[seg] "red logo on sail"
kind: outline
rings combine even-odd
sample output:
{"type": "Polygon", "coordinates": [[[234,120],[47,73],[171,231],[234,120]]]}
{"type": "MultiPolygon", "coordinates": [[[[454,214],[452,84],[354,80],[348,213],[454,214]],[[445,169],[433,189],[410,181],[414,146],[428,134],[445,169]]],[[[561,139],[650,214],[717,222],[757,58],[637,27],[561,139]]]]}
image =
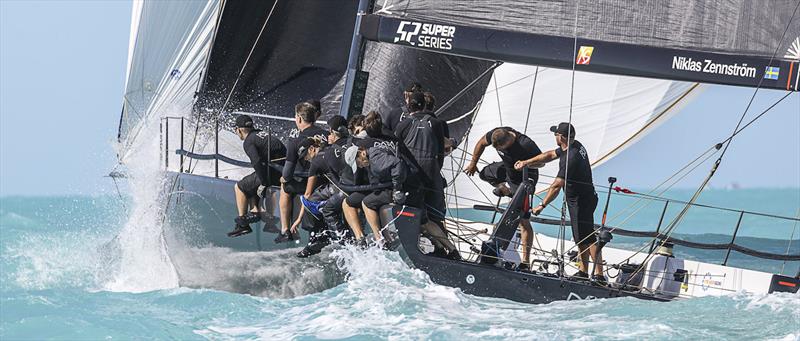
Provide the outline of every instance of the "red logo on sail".
{"type": "Polygon", "coordinates": [[[594,47],[592,46],[581,46],[578,52],[575,63],[579,65],[588,65],[590,62],[592,54],[594,47]]]}

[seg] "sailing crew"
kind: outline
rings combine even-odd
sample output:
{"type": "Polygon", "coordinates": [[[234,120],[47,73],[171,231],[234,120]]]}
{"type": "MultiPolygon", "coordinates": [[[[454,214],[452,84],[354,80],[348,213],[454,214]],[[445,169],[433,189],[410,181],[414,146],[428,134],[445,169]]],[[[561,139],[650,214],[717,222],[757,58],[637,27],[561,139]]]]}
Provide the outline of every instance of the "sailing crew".
{"type": "Polygon", "coordinates": [[[385,145],[381,145],[368,148],[358,147],[355,160],[357,167],[368,169],[370,185],[377,185],[391,182],[391,188],[374,189],[362,199],[362,207],[367,222],[373,233],[374,241],[379,245],[383,244],[382,228],[378,212],[382,206],[392,203],[399,205],[405,204],[407,199],[404,186],[408,178],[408,167],[400,158],[396,156],[394,151],[385,145]]]}
{"type": "Polygon", "coordinates": [[[278,243],[293,240],[296,233],[296,228],[290,230],[294,196],[304,194],[306,190],[307,180],[307,161],[299,156],[300,142],[309,137],[315,137],[324,141],[327,137],[327,132],[314,124],[316,119],[320,115],[318,107],[312,101],[299,102],[295,107],[295,123],[298,130],[296,137],[290,138],[287,144],[286,162],[284,166],[280,180],[281,184],[281,194],[279,203],[280,209],[281,232],[274,241],[278,243]]]}
{"type": "MultiPolygon", "coordinates": [[[[535,142],[527,136],[509,127],[498,127],[488,132],[476,144],[474,148],[471,161],[464,171],[469,176],[473,176],[478,170],[477,165],[486,147],[490,145],[495,148],[502,161],[489,164],[480,171],[480,178],[495,187],[493,194],[499,197],[512,196],[521,184],[523,180],[522,168],[515,169],[515,162],[528,159],[541,154],[541,151],[535,142]]],[[[533,235],[532,228],[530,224],[530,212],[526,212],[520,221],[520,236],[523,247],[522,261],[520,265],[520,270],[529,270],[529,258],[533,235]]],[[[532,181],[534,188],[538,180],[538,169],[529,169],[527,178],[532,181]]]]}
{"type": "Polygon", "coordinates": [[[434,255],[459,259],[459,254],[453,243],[446,236],[444,225],[446,206],[444,189],[447,183],[440,173],[444,163],[445,147],[448,143],[446,123],[433,116],[433,112],[425,109],[432,106],[423,92],[415,92],[407,97],[408,108],[410,112],[403,117],[396,127],[395,134],[408,149],[419,167],[418,173],[421,177],[423,186],[419,194],[423,197],[428,222],[423,226],[423,230],[428,234],[435,248],[434,255]]]}
{"type": "Polygon", "coordinates": [[[279,186],[280,173],[269,166],[270,159],[275,160],[286,156],[286,148],[278,138],[271,137],[265,132],[254,128],[253,119],[247,115],[239,115],[235,121],[235,131],[237,135],[243,142],[243,148],[251,163],[254,172],[244,177],[234,185],[235,194],[238,213],[234,230],[228,233],[231,238],[253,232],[249,224],[260,220],[258,199],[266,194],[266,186],[279,186]]]}
{"type": "Polygon", "coordinates": [[[594,274],[591,279],[604,284],[606,279],[603,273],[602,247],[594,231],[594,212],[598,202],[598,198],[593,185],[591,166],[586,149],[579,141],[575,140],[576,133],[574,127],[569,123],[563,122],[555,126],[549,128],[555,135],[556,144],[560,147],[529,159],[517,162],[514,167],[519,169],[523,167],[545,163],[559,159],[559,170],[545,197],[539,205],[532,208],[532,214],[537,215],[550,203],[555,200],[563,186],[565,190],[566,203],[570,216],[573,238],[579,250],[580,262],[579,271],[573,276],[583,278],[588,278],[589,255],[594,261],[594,274]]]}
{"type": "Polygon", "coordinates": [[[344,164],[343,156],[344,148],[349,134],[346,121],[342,116],[336,115],[329,119],[327,123],[330,128],[327,145],[312,137],[301,142],[301,147],[307,151],[304,157],[309,163],[309,175],[305,193],[301,199],[303,207],[295,225],[302,222],[303,228],[307,229],[312,233],[307,246],[296,255],[303,258],[319,253],[327,245],[333,237],[344,238],[351,236],[348,229],[342,222],[342,205],[346,194],[332,181],[340,181],[338,174],[350,169],[344,164]]]}

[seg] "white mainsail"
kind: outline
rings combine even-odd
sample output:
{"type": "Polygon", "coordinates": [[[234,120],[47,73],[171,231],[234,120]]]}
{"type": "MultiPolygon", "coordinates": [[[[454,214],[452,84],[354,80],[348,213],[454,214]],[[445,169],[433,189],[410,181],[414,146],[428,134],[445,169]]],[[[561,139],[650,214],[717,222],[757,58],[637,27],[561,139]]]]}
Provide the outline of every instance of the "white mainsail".
{"type": "Polygon", "coordinates": [[[128,147],[132,144],[143,124],[152,117],[160,117],[168,115],[181,116],[188,116],[197,87],[202,80],[202,74],[213,37],[213,33],[219,12],[220,0],[200,1],[144,1],[138,0],[133,3],[131,30],[123,110],[120,125],[120,142],[122,146],[120,158],[124,160],[128,147]]]}
{"type": "MultiPolygon", "coordinates": [[[[515,64],[504,64],[495,70],[467,137],[461,145],[462,149],[454,151],[451,159],[445,161],[443,174],[450,184],[447,194],[454,194],[462,198],[456,202],[454,196],[449,196],[448,207],[468,207],[476,203],[465,198],[487,203],[496,199],[491,194],[492,187],[478,178],[477,173],[471,180],[461,171],[470,160],[474,144],[490,130],[499,126],[509,126],[531,137],[543,151],[556,148],[553,135],[549,130],[550,126],[570,120],[570,95],[574,96],[572,106],[572,122],[576,129],[576,137],[586,148],[594,167],[607,161],[673,115],[690,96],[698,92],[699,84],[691,83],[579,72],[574,75],[574,93],[571,93],[572,71],[515,64]]],[[[551,163],[540,170],[540,177],[537,192],[548,186],[557,172],[557,163],[551,163]]],[[[501,161],[494,148],[488,147],[481,158],[487,162],[501,161]]],[[[486,164],[480,163],[479,169],[486,164]]]]}

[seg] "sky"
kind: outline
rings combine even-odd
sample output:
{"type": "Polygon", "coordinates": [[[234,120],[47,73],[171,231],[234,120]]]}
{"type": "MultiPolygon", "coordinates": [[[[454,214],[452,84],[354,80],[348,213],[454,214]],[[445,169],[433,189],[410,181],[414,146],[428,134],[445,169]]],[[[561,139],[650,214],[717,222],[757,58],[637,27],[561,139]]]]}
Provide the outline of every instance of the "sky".
{"type": "MultiPolygon", "coordinates": [[[[58,195],[107,193],[114,187],[109,178],[104,177],[116,163],[114,144],[122,102],[130,25],[131,2],[127,1],[29,1],[0,0],[0,195],[58,195]]],[[[616,176],[625,187],[648,188],[657,184],[712,145],[730,135],[754,89],[719,86],[707,86],[705,91],[669,121],[660,126],[638,143],[595,170],[595,182],[602,183],[609,176],[616,176]]],[[[735,139],[712,183],[712,187],[800,187],[800,94],[794,94],[735,139]]],[[[784,93],[775,91],[760,90],[747,117],[753,117],[784,93]]],[[[678,186],[691,187],[697,185],[710,169],[710,164],[705,164],[678,186]]]]}

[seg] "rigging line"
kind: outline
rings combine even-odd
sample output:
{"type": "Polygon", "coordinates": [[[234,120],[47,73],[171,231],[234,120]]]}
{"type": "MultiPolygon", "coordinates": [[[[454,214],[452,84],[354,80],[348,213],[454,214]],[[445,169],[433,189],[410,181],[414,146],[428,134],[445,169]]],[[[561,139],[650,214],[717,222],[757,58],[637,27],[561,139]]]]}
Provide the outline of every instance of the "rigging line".
{"type": "MultiPolygon", "coordinates": [[[[781,37],[778,41],[778,43],[767,65],[771,65],[774,58],[780,48],[786,33],[789,29],[798,9],[800,6],[800,2],[799,0],[792,14],[781,37]]],[[[755,97],[759,90],[765,77],[761,77],[758,84],[751,97],[734,130],[734,135],[740,126],[753,102],[755,97]]],[[[719,158],[720,161],[725,154],[733,139],[729,139],[723,150],[719,158]]]]}
{"type": "MultiPolygon", "coordinates": [[[[219,120],[219,117],[224,111],[230,100],[232,95],[235,91],[237,85],[240,80],[247,65],[267,25],[279,1],[275,0],[272,6],[264,23],[261,28],[259,33],[256,38],[237,76],[237,77],[228,94],[225,101],[219,110],[215,115],[215,122],[219,120]]],[[[192,149],[192,153],[194,150],[194,140],[193,138],[192,149]]],[[[217,128],[215,125],[215,134],[218,134],[217,128]]],[[[196,133],[195,136],[196,139],[196,133]]]]}
{"type": "Polygon", "coordinates": [[[495,73],[493,77],[495,90],[495,94],[497,106],[499,121],[500,121],[500,125],[503,126],[503,123],[502,114],[499,96],[498,85],[497,78],[497,74],[495,73]]]}
{"type": "MultiPolygon", "coordinates": [[[[666,236],[669,237],[688,211],[691,205],[688,204],[694,203],[715,174],[725,154],[732,142],[733,134],[724,145],[722,152],[715,162],[707,177],[706,177],[687,204],[676,217],[672,220],[668,226],[666,236]]],[[[754,100],[755,97],[763,82],[763,78],[761,78],[737,124],[734,130],[734,134],[738,130],[754,100]]],[[[789,20],[783,33],[770,59],[770,65],[780,47],[784,37],[789,28],[798,8],[800,8],[800,3],[799,1],[789,20]]],[[[662,246],[666,243],[667,239],[666,239],[658,245],[662,246]]],[[[651,252],[646,259],[647,260],[652,256],[651,252]]],[[[770,107],[770,109],[775,106],[774,105],[770,107]]]]}
{"type": "MultiPolygon", "coordinates": [[[[788,255],[789,254],[791,245],[798,225],[798,221],[795,221],[790,238],[789,239],[787,245],[786,253],[784,254],[788,255]]],[[[781,269],[780,274],[783,274],[785,266],[787,261],[785,260],[784,259],[781,269]]],[[[798,208],[797,215],[797,216],[800,220],[800,208],[798,208]]]]}
{"type": "MultiPolygon", "coordinates": [[[[560,228],[562,236],[561,241],[561,255],[563,259],[565,247],[565,238],[566,203],[566,194],[568,177],[569,163],[569,156],[571,144],[572,133],[571,129],[567,129],[567,145],[565,165],[564,184],[564,195],[562,196],[561,219],[560,228]]],[[[569,118],[568,123],[570,127],[571,125],[573,113],[574,93],[574,86],[577,51],[577,38],[578,16],[578,9],[580,4],[580,0],[577,0],[575,4],[575,16],[573,30],[574,37],[573,46],[573,54],[571,62],[572,66],[570,94],[569,113],[569,118]]],[[[563,265],[561,265],[559,269],[560,276],[563,281],[563,265]]],[[[562,264],[563,260],[558,262],[562,264]]]]}
{"type": "MultiPolygon", "coordinates": [[[[733,135],[723,143],[724,147],[721,153],[715,162],[706,178],[701,184],[689,201],[689,203],[694,203],[715,174],[723,158],[732,142],[733,135]]],[[[764,78],[761,78],[751,97],[734,130],[734,135],[738,129],[739,129],[761,86],[764,78]]],[[[792,15],[788,21],[785,29],[769,61],[768,65],[771,65],[777,52],[780,48],[782,42],[800,5],[799,1],[794,10],[792,15]]],[[[671,232],[680,222],[688,211],[690,205],[687,205],[673,220],[668,226],[668,231],[671,232]]]]}
{"type": "Polygon", "coordinates": [[[527,113],[523,134],[527,134],[527,131],[533,105],[534,95],[535,90],[539,71],[539,66],[536,66],[531,93],[527,113]]]}

